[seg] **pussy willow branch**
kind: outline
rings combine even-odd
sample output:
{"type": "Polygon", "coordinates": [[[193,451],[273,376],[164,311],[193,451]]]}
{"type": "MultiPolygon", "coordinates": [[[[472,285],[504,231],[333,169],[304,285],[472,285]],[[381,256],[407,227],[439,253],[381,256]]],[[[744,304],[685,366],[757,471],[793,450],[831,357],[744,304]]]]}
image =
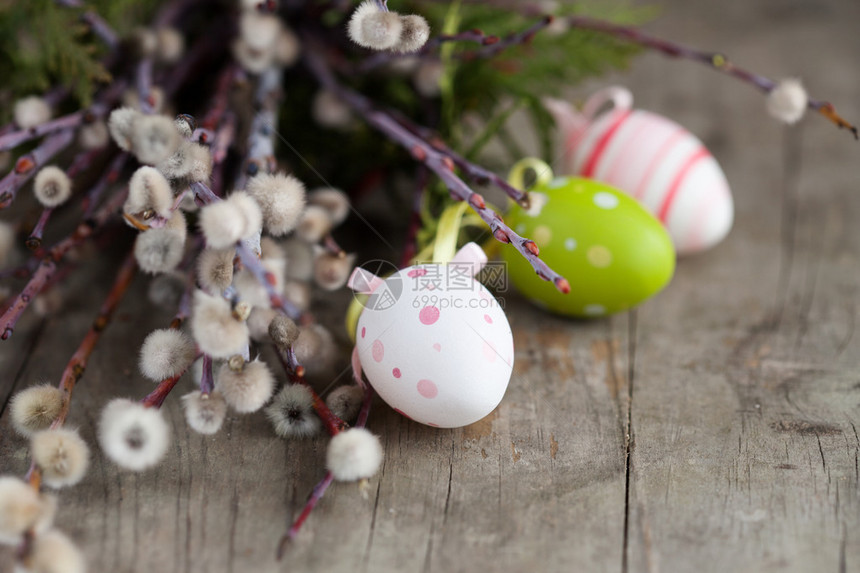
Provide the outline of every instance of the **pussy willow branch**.
{"type": "Polygon", "coordinates": [[[112,83],[110,87],[106,89],[88,109],[77,111],[48,121],[32,128],[22,129],[0,136],[0,151],[14,148],[28,141],[65,129],[77,128],[84,124],[103,117],[112,109],[114,105],[120,98],[126,86],[126,81],[121,79],[112,83]]]}
{"type": "Polygon", "coordinates": [[[247,178],[259,173],[273,173],[276,169],[274,139],[277,131],[279,105],[282,98],[281,87],[283,73],[280,68],[272,67],[260,74],[256,97],[258,109],[254,117],[248,138],[248,149],[243,167],[238,174],[235,183],[236,189],[244,189],[247,178]]]}
{"type": "MultiPolygon", "coordinates": [[[[277,548],[277,559],[281,560],[285,553],[287,545],[298,533],[300,529],[333,481],[333,474],[329,471],[313,489],[311,494],[302,511],[282,537],[277,548]]],[[[354,355],[353,360],[353,377],[357,385],[364,390],[361,406],[355,427],[360,428],[366,427],[374,394],[372,387],[363,380],[360,365],[356,369],[357,359],[354,355]]]]}
{"type": "Polygon", "coordinates": [[[73,248],[92,235],[95,230],[102,228],[124,202],[127,194],[127,187],[123,191],[115,193],[107,203],[91,218],[79,224],[73,233],[56,244],[44,257],[25,287],[2,316],[0,316],[0,339],[5,340],[11,336],[18,320],[30,303],[45,287],[56,269],[57,263],[73,248]]]}
{"type": "MultiPolygon", "coordinates": [[[[95,35],[101,39],[110,49],[115,50],[119,45],[119,39],[116,33],[112,28],[96,11],[89,9],[84,12],[81,16],[81,20],[87,24],[95,35]]],[[[84,3],[80,0],[55,0],[58,5],[73,8],[84,8],[84,3]]]]}
{"type": "MultiPolygon", "coordinates": [[[[102,333],[109,323],[116,308],[130,285],[136,271],[136,261],[132,250],[127,255],[120,267],[113,284],[102,305],[96,318],[62,373],[58,388],[63,392],[61,408],[57,416],[53,421],[50,428],[55,429],[62,427],[69,412],[72,394],[77,383],[83,376],[89,359],[102,333]]],[[[33,459],[26,477],[32,487],[38,492],[41,485],[41,470],[33,459]]]]}
{"type": "Polygon", "coordinates": [[[461,169],[471,180],[481,185],[491,183],[504,192],[512,199],[525,208],[530,207],[529,194],[513,186],[502,177],[495,173],[479,165],[475,164],[449,148],[439,135],[429,128],[417,124],[403,114],[398,112],[389,112],[392,118],[415,135],[423,139],[439,152],[451,159],[455,165],[461,169]]]}
{"type": "MultiPolygon", "coordinates": [[[[236,251],[242,263],[255,277],[267,292],[271,305],[293,319],[298,319],[302,317],[302,312],[291,302],[279,294],[274,288],[276,278],[271,272],[266,270],[254,252],[242,242],[238,242],[236,247],[236,251]]],[[[191,185],[192,190],[195,194],[195,200],[200,205],[205,205],[222,200],[205,183],[196,182],[191,185]]]]}
{"type": "Polygon", "coordinates": [[[378,52],[373,54],[356,66],[351,64],[339,66],[339,70],[356,75],[367,73],[387,64],[401,59],[413,57],[421,57],[433,52],[445,43],[462,42],[470,42],[485,45],[490,45],[499,42],[499,37],[492,35],[486,35],[482,30],[474,29],[450,35],[440,35],[432,38],[417,52],[409,54],[402,54],[395,52],[378,52]]]}
{"type": "Polygon", "coordinates": [[[136,270],[136,260],[132,249],[126,256],[119,268],[113,284],[92,325],[69,362],[62,376],[60,387],[63,392],[63,405],[57,417],[50,427],[55,428],[62,426],[68,414],[73,389],[84,373],[89,358],[102,333],[110,321],[115,310],[130,285],[136,270]]]}
{"type": "Polygon", "coordinates": [[[348,427],[347,423],[331,411],[325,402],[308,382],[305,378],[305,369],[298,361],[297,357],[293,348],[283,351],[279,348],[277,354],[282,358],[284,366],[293,384],[300,384],[308,388],[312,398],[312,402],[314,410],[323,422],[330,436],[334,436],[348,427]]]}
{"type": "Polygon", "coordinates": [[[529,262],[542,279],[552,281],[559,291],[566,293],[570,290],[569,281],[554,271],[539,258],[539,248],[533,241],[522,237],[512,230],[499,215],[487,207],[482,196],[475,192],[454,173],[455,163],[451,158],[434,147],[425,140],[406,129],[388,113],[373,106],[369,100],[360,94],[340,84],[332,73],[323,57],[324,49],[308,38],[304,59],[308,68],[321,84],[334,93],[363,117],[367,123],[384,134],[390,139],[410,151],[413,157],[434,172],[445,184],[453,198],[467,202],[489,227],[498,241],[512,244],[529,262]]]}
{"type": "MultiPolygon", "coordinates": [[[[66,174],[73,182],[80,172],[89,167],[99,156],[107,151],[108,146],[97,149],[82,151],[76,155],[68,169],[66,169],[66,174]]],[[[53,208],[45,207],[42,212],[37,223],[24,244],[31,250],[36,250],[41,247],[44,230],[54,210],[53,208]]]]}
{"type": "Polygon", "coordinates": [[[520,32],[513,33],[497,42],[485,46],[476,50],[457,53],[452,57],[465,61],[471,61],[477,59],[485,59],[494,57],[500,53],[512,47],[529,43],[537,33],[551,25],[554,20],[554,16],[544,16],[542,19],[525,30],[520,32]]]}
{"type": "MultiPolygon", "coordinates": [[[[753,86],[765,93],[769,93],[777,86],[777,82],[769,78],[736,66],[722,53],[703,51],[649,35],[636,28],[618,25],[604,21],[581,16],[571,16],[565,20],[571,27],[604,33],[614,37],[661,53],[669,57],[685,59],[703,64],[715,70],[736,78],[753,86]]],[[[841,117],[830,102],[809,98],[807,104],[808,108],[819,113],[840,128],[848,129],[857,140],[858,132],[856,127],[841,117]]]]}
{"type": "Polygon", "coordinates": [[[65,129],[48,137],[37,147],[30,152],[20,157],[17,161],[13,170],[0,181],[0,210],[7,208],[15,198],[20,188],[35,175],[39,168],[43,167],[57,154],[71,144],[74,138],[74,129],[65,129]]]}

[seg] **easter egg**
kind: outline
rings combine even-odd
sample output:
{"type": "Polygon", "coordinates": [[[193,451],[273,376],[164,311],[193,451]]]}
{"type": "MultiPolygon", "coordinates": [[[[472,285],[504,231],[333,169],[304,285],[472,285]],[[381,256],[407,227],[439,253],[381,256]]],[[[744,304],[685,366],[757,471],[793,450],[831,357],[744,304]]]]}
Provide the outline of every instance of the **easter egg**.
{"type": "Polygon", "coordinates": [[[383,280],[359,268],[354,272],[348,284],[355,290],[370,295],[358,319],[356,331],[356,351],[369,382],[384,401],[400,413],[420,423],[443,428],[459,427],[474,423],[492,412],[502,400],[510,379],[514,358],[513,340],[510,326],[501,305],[484,286],[473,278],[487,260],[478,245],[469,244],[460,251],[450,264],[422,264],[402,269],[383,280]]]}
{"type": "MultiPolygon", "coordinates": [[[[598,92],[586,104],[578,119],[568,123],[565,141],[566,162],[565,173],[602,181],[622,190],[639,201],[666,226],[678,253],[682,255],[703,251],[719,243],[730,231],[733,221],[733,200],[726,177],[715,159],[698,138],[673,121],[651,112],[631,109],[632,97],[626,89],[614,87],[598,92]],[[609,101],[615,105],[609,111],[593,116],[609,101]]],[[[552,101],[548,106],[558,114],[565,102],[552,101]]]]}
{"type": "Polygon", "coordinates": [[[608,185],[587,179],[561,177],[539,185],[532,192],[532,207],[527,211],[515,205],[506,217],[508,224],[519,234],[538,242],[541,260],[569,281],[571,289],[569,294],[560,293],[552,283],[539,278],[529,263],[512,247],[503,250],[510,278],[515,287],[537,305],[560,314],[584,317],[598,317],[626,310],[637,305],[658,292],[671,280],[675,265],[675,254],[671,240],[662,225],[635,200],[608,185]]]}

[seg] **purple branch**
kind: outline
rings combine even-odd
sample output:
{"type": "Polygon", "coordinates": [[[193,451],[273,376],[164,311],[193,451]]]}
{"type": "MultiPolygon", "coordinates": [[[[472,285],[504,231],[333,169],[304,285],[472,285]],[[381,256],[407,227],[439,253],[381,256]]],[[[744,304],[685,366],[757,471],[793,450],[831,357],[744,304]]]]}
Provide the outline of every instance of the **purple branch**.
{"type": "Polygon", "coordinates": [[[53,246],[43,258],[41,263],[22,291],[0,318],[0,339],[6,340],[11,336],[20,317],[32,301],[46,286],[49,280],[56,269],[56,264],[74,247],[80,244],[92,235],[96,229],[103,227],[109,219],[121,206],[127,195],[127,187],[124,190],[115,194],[92,218],[80,223],[73,233],[53,246]]]}
{"type": "Polygon", "coordinates": [[[53,212],[53,208],[44,208],[39,218],[30,235],[27,239],[25,244],[29,250],[36,250],[41,246],[44,229],[53,212]]]}
{"type": "Polygon", "coordinates": [[[280,310],[289,317],[295,320],[299,319],[302,315],[301,310],[279,294],[277,292],[274,287],[276,280],[275,276],[264,268],[261,262],[253,251],[246,246],[244,242],[239,242],[236,247],[236,251],[243,265],[254,275],[257,280],[266,290],[272,307],[280,310]]]}
{"type": "MultiPolygon", "coordinates": [[[[580,16],[570,16],[567,21],[571,27],[599,32],[661,53],[669,57],[685,59],[703,64],[715,70],[736,78],[755,87],[764,93],[770,93],[778,84],[771,79],[736,66],[724,55],[719,53],[703,51],[655,37],[642,32],[636,28],[618,25],[608,22],[580,16]]],[[[829,102],[809,98],[807,104],[808,108],[816,111],[840,128],[848,129],[857,140],[858,136],[857,128],[840,116],[829,102]]]]}
{"type": "Polygon", "coordinates": [[[530,263],[538,275],[545,280],[552,281],[558,290],[564,293],[570,292],[570,285],[566,279],[554,271],[540,259],[538,246],[531,240],[523,238],[511,229],[498,214],[487,207],[482,196],[476,193],[454,173],[455,164],[451,158],[438,150],[426,141],[405,128],[389,114],[373,107],[369,100],[360,94],[343,86],[336,80],[322,57],[323,49],[312,43],[305,52],[305,59],[311,72],[323,86],[339,96],[347,104],[362,115],[367,123],[383,133],[390,139],[410,151],[413,157],[434,172],[445,184],[454,199],[466,201],[490,228],[495,238],[500,242],[512,244],[530,263]]]}
{"type": "Polygon", "coordinates": [[[0,181],[0,209],[5,209],[12,203],[21,187],[34,176],[36,172],[58,153],[70,144],[74,138],[74,130],[66,129],[48,137],[37,147],[27,154],[19,157],[13,170],[0,181]]]}
{"type": "Polygon", "coordinates": [[[81,20],[88,24],[92,31],[97,36],[112,50],[116,50],[119,45],[119,39],[116,33],[104,19],[97,13],[93,10],[89,10],[81,16],[81,20]]]}
{"type": "Polygon", "coordinates": [[[529,208],[529,197],[527,193],[514,187],[502,177],[479,165],[473,163],[449,148],[439,136],[428,128],[416,124],[404,115],[396,112],[388,112],[396,121],[417,136],[423,139],[438,151],[451,159],[455,165],[461,169],[470,179],[481,185],[492,183],[520,205],[525,208],[529,208]]]}
{"type": "Polygon", "coordinates": [[[129,158],[129,154],[125,152],[121,152],[118,156],[113,159],[108,168],[93,187],[87,193],[82,202],[82,207],[85,218],[89,217],[95,210],[102,195],[109,186],[117,181],[122,170],[129,158]]]}
{"type": "Polygon", "coordinates": [[[395,52],[378,52],[367,58],[357,66],[350,64],[339,67],[342,71],[356,75],[367,73],[393,61],[409,57],[423,57],[433,52],[445,43],[460,42],[478,43],[485,46],[497,43],[500,39],[496,36],[486,35],[482,30],[474,29],[451,35],[441,35],[431,38],[421,49],[414,53],[403,54],[395,52]]]}
{"type": "Polygon", "coordinates": [[[0,151],[14,148],[23,143],[62,130],[77,128],[83,124],[105,116],[119,98],[126,85],[123,79],[112,83],[108,89],[101,93],[97,101],[88,110],[82,110],[57,118],[53,119],[31,128],[12,131],[0,136],[0,151]]]}
{"type": "Polygon", "coordinates": [[[0,151],[11,149],[25,142],[60,130],[78,127],[84,120],[85,112],[82,110],[71,114],[50,120],[37,126],[30,128],[11,132],[0,137],[0,151]]]}
{"type": "Polygon", "coordinates": [[[322,498],[325,492],[332,483],[334,479],[333,473],[329,471],[321,481],[315,486],[311,495],[298,518],[293,523],[288,531],[281,539],[277,551],[277,558],[280,562],[285,553],[287,545],[295,537],[302,526],[309,516],[316,505],[322,498]]]}
{"type": "Polygon", "coordinates": [[[201,393],[206,394],[211,394],[214,389],[213,360],[211,356],[207,354],[204,354],[202,360],[202,373],[200,383],[199,385],[201,393]]]}
{"type": "MultiPolygon", "coordinates": [[[[236,251],[242,263],[255,277],[266,290],[273,308],[279,309],[292,319],[299,319],[302,315],[301,311],[289,301],[276,292],[274,286],[276,279],[273,274],[264,268],[254,252],[249,249],[241,240],[236,247],[236,251]]],[[[195,194],[196,203],[202,206],[222,200],[208,186],[201,182],[193,182],[191,187],[195,194]]]]}
{"type": "Polygon", "coordinates": [[[238,175],[234,184],[236,189],[243,189],[249,177],[259,172],[266,173],[273,173],[276,169],[276,163],[274,155],[274,141],[278,120],[278,109],[281,98],[281,90],[282,70],[272,67],[260,74],[256,97],[256,101],[259,108],[253,120],[248,139],[248,149],[244,166],[238,175]]]}
{"type": "MultiPolygon", "coordinates": [[[[93,10],[89,10],[81,15],[81,20],[87,24],[96,36],[100,38],[112,51],[117,49],[119,45],[119,40],[117,35],[111,27],[98,13],[93,10]]],[[[83,8],[85,4],[80,0],[55,0],[58,5],[71,8],[83,8]]]]}
{"type": "Polygon", "coordinates": [[[455,58],[465,61],[471,61],[477,59],[485,59],[494,57],[511,47],[528,44],[534,37],[537,33],[551,25],[554,19],[554,16],[545,16],[538,22],[521,32],[514,33],[497,42],[485,46],[477,50],[469,52],[462,52],[454,55],[455,58]]]}
{"type": "Polygon", "coordinates": [[[153,59],[148,57],[141,60],[138,64],[136,71],[136,88],[138,92],[139,105],[143,114],[150,114],[154,113],[154,103],[151,98],[153,59]]]}

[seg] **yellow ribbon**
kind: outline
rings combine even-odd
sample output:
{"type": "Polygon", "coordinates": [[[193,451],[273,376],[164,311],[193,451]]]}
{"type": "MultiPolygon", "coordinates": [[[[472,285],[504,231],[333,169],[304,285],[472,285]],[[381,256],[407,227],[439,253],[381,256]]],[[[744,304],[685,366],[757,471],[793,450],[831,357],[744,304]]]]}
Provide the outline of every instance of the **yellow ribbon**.
{"type": "Polygon", "coordinates": [[[525,158],[516,163],[511,170],[508,177],[508,182],[514,187],[527,192],[525,184],[525,173],[529,170],[533,171],[536,179],[534,186],[542,186],[548,184],[554,177],[551,167],[545,162],[536,158],[525,158]]]}

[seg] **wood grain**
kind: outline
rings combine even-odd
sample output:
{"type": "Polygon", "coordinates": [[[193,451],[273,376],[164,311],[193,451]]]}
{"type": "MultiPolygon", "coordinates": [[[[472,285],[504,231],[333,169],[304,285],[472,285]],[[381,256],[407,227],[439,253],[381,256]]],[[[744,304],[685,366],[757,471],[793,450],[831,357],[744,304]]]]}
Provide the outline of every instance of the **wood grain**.
{"type": "MultiPolygon", "coordinates": [[[[504,295],[517,347],[515,372],[505,401],[490,417],[466,429],[438,430],[414,424],[377,403],[368,426],[383,438],[385,465],[364,494],[354,485],[334,484],[279,565],[274,561],[276,543],[322,473],[325,439],[287,443],[275,438],[262,415],[230,417],[219,435],[207,438],[189,432],[174,397],[164,407],[174,431],[174,447],[158,469],[139,475],[120,471],[97,453],[85,482],[62,495],[58,524],[85,548],[92,572],[458,571],[847,571],[859,568],[860,338],[856,337],[860,243],[857,144],[816,117],[789,131],[766,117],[759,93],[696,66],[645,54],[629,73],[578,89],[578,97],[614,80],[632,87],[638,106],[670,116],[700,135],[724,167],[735,193],[737,216],[733,234],[716,250],[681,262],[670,288],[635,312],[600,321],[574,322],[540,313],[512,292],[504,295]]],[[[712,3],[665,1],[662,19],[647,27],[656,33],[707,48],[721,48],[744,65],[776,76],[800,74],[817,96],[832,99],[849,118],[860,119],[860,83],[854,73],[860,41],[855,29],[860,7],[848,1],[761,0],[712,3]]],[[[12,340],[0,346],[0,465],[3,473],[23,474],[28,464],[26,442],[12,434],[4,407],[11,392],[39,380],[55,380],[93,316],[110,276],[109,260],[66,288],[74,303],[49,319],[26,318],[12,340]]],[[[93,444],[96,415],[110,395],[142,396],[153,387],[136,372],[136,353],[147,331],[168,324],[171,312],[142,312],[145,280],[138,278],[94,355],[74,399],[70,421],[93,444]]],[[[321,313],[336,328],[345,300],[321,313]]],[[[12,552],[0,548],[0,570],[8,570],[12,552]]]]}

